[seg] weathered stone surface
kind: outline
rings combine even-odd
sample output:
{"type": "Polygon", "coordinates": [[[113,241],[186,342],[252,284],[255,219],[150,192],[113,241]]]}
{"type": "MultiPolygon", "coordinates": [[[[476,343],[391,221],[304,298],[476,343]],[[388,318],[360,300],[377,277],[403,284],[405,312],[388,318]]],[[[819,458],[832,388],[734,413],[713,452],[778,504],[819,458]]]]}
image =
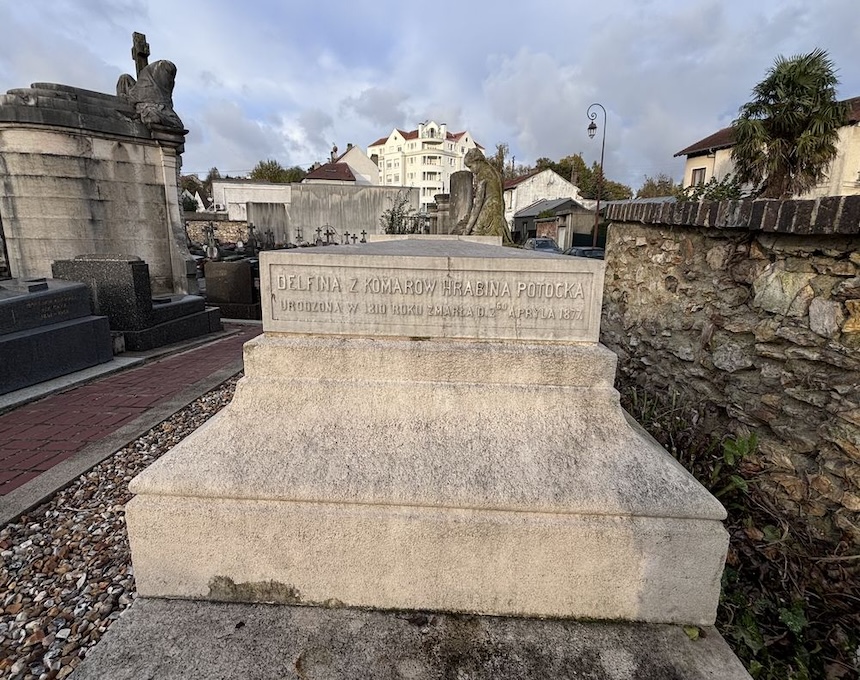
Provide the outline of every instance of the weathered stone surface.
{"type": "Polygon", "coordinates": [[[765,311],[784,315],[803,316],[803,306],[808,306],[811,299],[810,291],[806,291],[808,284],[815,276],[810,273],[789,272],[776,268],[772,268],[753,283],[754,298],[754,305],[760,307],[765,311]]]}
{"type": "Polygon", "coordinates": [[[816,298],[810,303],[809,314],[810,329],[814,332],[826,338],[831,338],[839,331],[845,316],[842,305],[837,302],[816,298]]]}
{"type": "Polygon", "coordinates": [[[714,628],[703,628],[694,641],[678,626],[611,623],[593,623],[431,614],[426,612],[377,612],[303,607],[170,601],[140,598],[112,627],[73,675],[74,680],[159,678],[163,680],[209,680],[213,678],[351,680],[355,678],[434,680],[441,678],[468,678],[472,680],[540,680],[575,677],[596,680],[664,679],[703,680],[749,680],[748,674],[714,628]]]}
{"type": "Polygon", "coordinates": [[[359,334],[381,337],[479,338],[483,339],[597,341],[604,270],[603,262],[550,255],[465,241],[421,241],[421,255],[416,255],[415,240],[399,239],[360,246],[337,246],[309,252],[303,249],[262,253],[261,258],[261,290],[271,290],[271,295],[262,295],[264,331],[359,334]]]}
{"type": "Polygon", "coordinates": [[[738,343],[732,342],[728,342],[715,348],[711,355],[711,359],[715,366],[721,370],[731,373],[748,368],[752,367],[754,364],[752,357],[746,353],[746,347],[738,343]]]}
{"type": "MultiPolygon", "coordinates": [[[[842,403],[860,384],[860,281],[857,272],[860,238],[830,235],[826,226],[815,226],[813,234],[769,234],[738,231],[734,237],[724,229],[696,229],[683,225],[674,232],[663,227],[629,223],[610,228],[602,338],[619,356],[622,376],[661,391],[680,392],[690,404],[707,404],[716,415],[713,430],[747,434],[754,429],[762,443],[762,459],[769,467],[789,462],[797,482],[789,484],[762,482],[778,502],[796,513],[793,499],[809,492],[807,477],[841,462],[841,469],[853,462],[858,445],[845,426],[825,426],[831,421],[857,425],[834,414],[857,407],[842,403]],[[654,262],[655,257],[672,251],[664,249],[667,239],[688,253],[686,261],[654,262]],[[724,254],[733,251],[729,266],[731,278],[725,276],[724,254]],[[665,281],[676,282],[671,290],[665,281]]],[[[836,512],[845,513],[840,489],[825,498],[817,495],[815,514],[809,516],[817,531],[837,537],[850,525],[839,521],[836,512]]],[[[860,494],[856,479],[846,477],[844,493],[860,494]]],[[[843,203],[839,197],[823,203],[838,213],[843,203]]],[[[793,221],[794,228],[806,213],[799,203],[793,221]]],[[[860,532],[848,531],[860,544],[860,532]]],[[[753,221],[764,217],[764,204],[753,221]]],[[[856,526],[860,519],[849,514],[856,526]]]]}
{"type": "Polygon", "coordinates": [[[210,591],[213,578],[226,577],[238,584],[272,580],[301,592],[302,601],[319,603],[334,598],[349,605],[575,617],[713,621],[726,537],[718,521],[724,511],[666,453],[638,438],[619,417],[611,387],[612,359],[595,346],[391,341],[286,337],[261,338],[246,345],[246,376],[229,408],[134,480],[127,515],[138,590],[148,596],[219,598],[223,593],[210,591]],[[497,409],[493,404],[517,403],[527,398],[530,409],[497,409]],[[248,418],[275,427],[246,428],[248,418]],[[336,418],[331,417],[332,394],[337,394],[336,418]]]}
{"type": "Polygon", "coordinates": [[[151,130],[137,119],[134,109],[116,97],[57,84],[37,83],[31,88],[13,90],[0,98],[0,146],[3,150],[4,191],[0,193],[0,208],[12,275],[24,278],[50,275],[52,261],[94,252],[131,253],[150,262],[153,288],[156,292],[196,293],[196,280],[187,279],[185,266],[190,260],[178,202],[177,171],[185,133],[181,128],[168,132],[151,130]]]}
{"type": "Polygon", "coordinates": [[[583,319],[599,313],[600,289],[593,283],[588,296],[571,293],[603,270],[577,258],[554,257],[450,239],[390,241],[359,248],[326,248],[324,253],[262,254],[265,336],[246,345],[245,376],[230,407],[138,476],[126,512],[138,590],[146,596],[265,600],[397,609],[423,609],[531,616],[579,617],[707,624],[714,619],[727,538],[720,522],[726,511],[675,460],[625,419],[612,385],[614,357],[571,320],[562,325],[552,313],[520,314],[525,308],[550,311],[582,302],[583,319]],[[419,335],[394,305],[457,305],[473,314],[410,313],[423,324],[419,335]],[[355,310],[354,290],[365,291],[366,308],[355,310]],[[507,312],[500,317],[478,314],[480,309],[507,312]]]}
{"type": "Polygon", "coordinates": [[[845,304],[848,310],[849,316],[842,327],[842,332],[847,333],[856,333],[860,332],[860,300],[847,300],[845,304]]]}

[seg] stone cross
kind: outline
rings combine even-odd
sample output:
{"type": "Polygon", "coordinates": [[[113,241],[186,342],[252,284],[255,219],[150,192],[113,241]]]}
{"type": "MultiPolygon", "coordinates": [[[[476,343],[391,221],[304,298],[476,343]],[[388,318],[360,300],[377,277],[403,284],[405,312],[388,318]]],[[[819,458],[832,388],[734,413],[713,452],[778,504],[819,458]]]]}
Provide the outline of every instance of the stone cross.
{"type": "Polygon", "coordinates": [[[354,244],[355,244],[357,240],[357,235],[355,234],[354,233],[351,237],[353,245],[354,244]]]}
{"type": "Polygon", "coordinates": [[[361,241],[362,243],[366,243],[366,237],[367,233],[364,229],[361,233],[362,237],[361,241]]]}
{"type": "Polygon", "coordinates": [[[136,74],[139,78],[141,72],[148,64],[148,58],[150,54],[150,47],[146,39],[145,34],[133,32],[133,45],[131,53],[136,66],[136,74]]]}

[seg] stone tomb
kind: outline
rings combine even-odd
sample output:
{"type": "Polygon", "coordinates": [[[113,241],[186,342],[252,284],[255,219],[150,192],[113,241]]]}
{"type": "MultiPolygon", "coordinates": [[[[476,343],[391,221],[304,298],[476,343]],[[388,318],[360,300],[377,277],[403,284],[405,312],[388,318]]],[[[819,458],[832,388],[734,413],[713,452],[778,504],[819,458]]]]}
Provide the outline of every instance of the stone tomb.
{"type": "Polygon", "coordinates": [[[206,297],[207,304],[217,308],[223,318],[242,319],[261,319],[260,293],[254,284],[254,274],[250,263],[246,260],[224,262],[210,261],[205,263],[206,297]]]}
{"type": "Polygon", "coordinates": [[[245,344],[245,375],[228,407],[133,480],[126,512],[137,586],[140,596],[444,611],[518,616],[605,619],[710,625],[715,617],[728,538],[721,523],[726,511],[663,449],[628,424],[613,386],[616,357],[597,343],[604,263],[446,239],[438,241],[404,241],[261,254],[264,335],[245,344]]]}
{"type": "Polygon", "coordinates": [[[41,278],[26,280],[0,280],[0,395],[112,360],[113,356],[108,320],[103,316],[92,316],[88,289],[84,284],[41,278]]]}
{"type": "Polygon", "coordinates": [[[61,279],[84,282],[89,286],[95,310],[109,318],[111,331],[122,333],[126,350],[143,351],[222,330],[218,309],[206,307],[204,299],[198,295],[165,295],[153,298],[148,265],[135,256],[108,255],[80,255],[71,260],[56,260],[52,266],[54,276],[61,279]]]}

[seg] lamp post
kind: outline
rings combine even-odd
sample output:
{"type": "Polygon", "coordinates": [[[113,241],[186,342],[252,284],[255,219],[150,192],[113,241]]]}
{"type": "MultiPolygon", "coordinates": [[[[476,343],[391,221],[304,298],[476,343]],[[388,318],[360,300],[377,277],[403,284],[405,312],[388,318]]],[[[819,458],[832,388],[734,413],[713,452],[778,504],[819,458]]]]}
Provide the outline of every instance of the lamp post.
{"type": "Polygon", "coordinates": [[[603,112],[603,128],[600,161],[600,174],[598,178],[596,197],[596,206],[593,233],[592,246],[596,248],[598,240],[600,203],[604,172],[603,173],[605,141],[605,136],[607,121],[607,116],[605,108],[599,103],[592,103],[587,110],[587,116],[591,121],[587,129],[588,134],[591,139],[595,137],[598,127],[595,121],[598,116],[597,111],[592,111],[595,107],[599,107],[603,112]]]}

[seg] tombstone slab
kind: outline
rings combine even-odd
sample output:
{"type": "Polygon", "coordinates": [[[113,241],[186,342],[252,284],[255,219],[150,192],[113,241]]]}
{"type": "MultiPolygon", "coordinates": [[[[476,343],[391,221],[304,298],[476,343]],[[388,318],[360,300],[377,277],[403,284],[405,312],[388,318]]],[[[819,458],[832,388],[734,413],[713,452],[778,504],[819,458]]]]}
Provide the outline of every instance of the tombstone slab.
{"type": "Polygon", "coordinates": [[[264,335],[245,345],[245,375],[230,406],[132,481],[127,520],[138,591],[142,596],[446,611],[533,617],[586,618],[708,625],[714,622],[728,537],[721,524],[725,509],[661,448],[627,422],[614,389],[615,356],[597,343],[604,263],[438,238],[262,254],[261,265],[264,335]]]}
{"type": "Polygon", "coordinates": [[[246,259],[233,262],[211,261],[205,264],[206,294],[207,303],[219,309],[222,317],[238,319],[261,319],[260,295],[254,284],[254,275],[250,264],[246,259]]]}
{"type": "Polygon", "coordinates": [[[50,279],[12,280],[0,281],[0,381],[0,395],[112,360],[112,343],[107,319],[103,316],[92,316],[88,288],[82,284],[50,279]]]}

